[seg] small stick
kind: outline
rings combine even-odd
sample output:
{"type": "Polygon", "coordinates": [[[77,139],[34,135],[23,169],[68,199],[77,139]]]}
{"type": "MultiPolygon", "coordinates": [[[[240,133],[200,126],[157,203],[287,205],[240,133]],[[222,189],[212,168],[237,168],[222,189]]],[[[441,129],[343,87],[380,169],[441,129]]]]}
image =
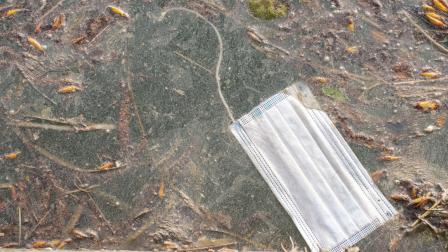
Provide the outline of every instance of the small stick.
{"type": "Polygon", "coordinates": [[[112,225],[108,219],[105,216],[99,207],[96,203],[92,196],[90,192],[86,192],[86,193],[89,197],[92,202],[97,210],[100,216],[106,223],[108,227],[114,235],[116,233],[112,226],[112,225]]]}
{"type": "Polygon", "coordinates": [[[147,221],[142,225],[142,226],[133,233],[129,235],[124,243],[125,244],[127,244],[135,240],[143,234],[154,222],[154,221],[155,220],[151,219],[147,221]]]}
{"type": "Polygon", "coordinates": [[[26,234],[24,238],[26,239],[24,240],[26,240],[32,236],[32,235],[35,231],[42,223],[46,218],[52,209],[50,208],[44,215],[40,220],[39,218],[39,220],[35,226],[33,226],[29,233],[26,234]]]}
{"type": "Polygon", "coordinates": [[[214,232],[224,234],[229,236],[235,238],[242,240],[256,247],[263,248],[267,248],[269,247],[265,245],[251,240],[247,238],[246,238],[234,233],[222,230],[214,229],[204,229],[204,231],[214,232]]]}
{"type": "Polygon", "coordinates": [[[209,246],[197,247],[193,248],[189,248],[177,250],[178,251],[188,251],[207,250],[215,248],[219,248],[220,247],[236,245],[238,243],[236,242],[229,242],[225,243],[219,244],[209,246]]]}
{"type": "Polygon", "coordinates": [[[373,80],[373,78],[368,77],[351,73],[347,71],[342,71],[337,69],[324,66],[311,62],[309,62],[301,60],[302,63],[305,64],[315,67],[334,74],[337,74],[345,76],[352,78],[356,80],[369,81],[373,80]]]}
{"type": "Polygon", "coordinates": [[[438,49],[442,52],[448,54],[448,49],[439,43],[428,34],[421,26],[417,24],[408,12],[404,10],[401,10],[401,13],[405,15],[406,17],[414,27],[426,37],[429,41],[432,44],[438,49]]]}
{"type": "Polygon", "coordinates": [[[37,128],[49,130],[63,131],[82,132],[101,130],[105,130],[107,131],[115,129],[117,127],[113,124],[108,124],[104,123],[94,124],[83,126],[76,126],[58,125],[42,123],[37,123],[18,120],[14,120],[13,122],[9,122],[6,124],[11,125],[18,127],[27,128],[37,128]]]}
{"type": "Polygon", "coordinates": [[[111,25],[110,27],[109,22],[101,31],[96,34],[95,35],[93,38],[88,41],[88,47],[89,47],[94,43],[96,39],[102,35],[105,31],[111,28],[111,25]]]}
{"type": "Polygon", "coordinates": [[[433,79],[427,79],[413,80],[405,81],[395,82],[391,84],[393,85],[405,85],[410,84],[427,83],[431,83],[446,80],[448,80],[448,76],[445,77],[444,77],[433,79]]]}
{"type": "Polygon", "coordinates": [[[74,211],[73,215],[70,218],[63,232],[64,234],[68,234],[74,229],[80,218],[84,208],[82,204],[79,204],[74,211]]]}
{"type": "Polygon", "coordinates": [[[43,97],[47,100],[54,105],[57,105],[57,103],[50,98],[44,93],[37,88],[32,82],[28,80],[28,82],[33,89],[43,97]]]}
{"type": "MultiPolygon", "coordinates": [[[[131,72],[130,72],[127,54],[126,53],[126,57],[124,57],[124,62],[126,74],[126,82],[129,92],[131,100],[132,103],[134,108],[137,120],[139,126],[140,132],[143,138],[146,138],[146,131],[143,124],[138,107],[135,101],[135,98],[131,81],[131,72]]],[[[127,42],[126,51],[128,51],[128,40],[127,42]]]]}
{"type": "Polygon", "coordinates": [[[434,203],[431,207],[422,214],[418,216],[418,218],[411,226],[411,227],[415,227],[416,225],[420,223],[421,220],[425,218],[430,214],[431,214],[432,210],[434,209],[441,203],[442,199],[440,199],[434,203]]]}
{"type": "Polygon", "coordinates": [[[18,241],[18,245],[21,246],[22,229],[22,219],[21,212],[21,208],[19,205],[18,210],[19,226],[18,241]]]}
{"type": "Polygon", "coordinates": [[[206,71],[210,74],[212,74],[212,71],[208,69],[200,64],[196,62],[190,58],[184,55],[177,51],[173,52],[180,57],[184,59],[192,64],[197,66],[206,71]]]}
{"type": "Polygon", "coordinates": [[[73,171],[87,173],[97,172],[97,169],[84,169],[77,166],[51,153],[47,150],[39,146],[34,144],[17,129],[19,128],[13,128],[13,130],[16,134],[22,141],[27,147],[32,149],[41,155],[63,167],[73,171]]]}

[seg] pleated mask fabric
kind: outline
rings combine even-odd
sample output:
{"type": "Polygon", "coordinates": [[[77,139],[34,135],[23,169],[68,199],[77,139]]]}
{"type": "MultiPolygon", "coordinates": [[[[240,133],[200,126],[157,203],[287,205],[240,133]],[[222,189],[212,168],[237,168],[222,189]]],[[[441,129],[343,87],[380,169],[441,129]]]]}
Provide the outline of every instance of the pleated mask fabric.
{"type": "Polygon", "coordinates": [[[375,185],[367,172],[326,114],[320,108],[305,83],[297,83],[274,95],[232,124],[230,129],[264,178],[279,201],[291,217],[301,234],[312,251],[343,251],[356,243],[395,215],[396,211],[375,185]]]}

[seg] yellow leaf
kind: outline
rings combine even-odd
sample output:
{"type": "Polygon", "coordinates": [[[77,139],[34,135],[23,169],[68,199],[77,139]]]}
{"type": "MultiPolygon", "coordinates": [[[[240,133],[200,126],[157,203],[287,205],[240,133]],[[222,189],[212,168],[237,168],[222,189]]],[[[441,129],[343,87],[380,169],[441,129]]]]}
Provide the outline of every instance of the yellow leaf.
{"type": "Polygon", "coordinates": [[[427,112],[433,110],[437,110],[440,106],[440,102],[437,100],[423,100],[425,101],[420,101],[416,103],[415,107],[424,111],[425,112],[427,112]]]}
{"type": "Polygon", "coordinates": [[[163,181],[161,181],[159,189],[158,195],[161,200],[163,200],[163,199],[165,196],[165,185],[163,181]]]}
{"type": "Polygon", "coordinates": [[[116,14],[122,17],[128,18],[130,17],[128,13],[125,12],[121,9],[115,6],[108,6],[108,7],[112,13],[116,14]]]}

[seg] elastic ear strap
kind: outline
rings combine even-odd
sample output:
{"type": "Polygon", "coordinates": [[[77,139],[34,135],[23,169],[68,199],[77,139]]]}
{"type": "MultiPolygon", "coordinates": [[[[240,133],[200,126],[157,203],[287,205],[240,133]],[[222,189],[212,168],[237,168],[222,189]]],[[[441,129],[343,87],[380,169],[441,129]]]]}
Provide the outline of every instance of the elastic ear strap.
{"type": "Polygon", "coordinates": [[[222,93],[221,86],[220,77],[219,73],[223,57],[223,44],[221,36],[216,26],[209,21],[203,16],[197,12],[196,11],[181,7],[175,7],[173,8],[169,8],[162,12],[159,21],[163,20],[168,12],[175,11],[175,10],[182,11],[183,11],[194,14],[198,17],[204,21],[213,28],[218,40],[219,48],[218,58],[215,69],[215,79],[216,81],[218,94],[225,108],[228,115],[232,122],[235,122],[235,119],[231,110],[224,97],[222,93]]]}

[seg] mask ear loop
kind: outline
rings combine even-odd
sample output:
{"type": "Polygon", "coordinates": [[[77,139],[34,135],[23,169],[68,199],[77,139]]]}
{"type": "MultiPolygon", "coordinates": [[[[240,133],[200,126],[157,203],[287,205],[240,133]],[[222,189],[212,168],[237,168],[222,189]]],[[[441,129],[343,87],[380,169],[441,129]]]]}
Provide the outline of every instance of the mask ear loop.
{"type": "Polygon", "coordinates": [[[232,112],[223,95],[221,89],[220,74],[219,74],[222,61],[223,57],[223,44],[221,36],[216,26],[209,21],[203,16],[197,12],[186,8],[180,7],[173,7],[175,8],[170,8],[163,11],[158,19],[158,21],[162,21],[165,17],[167,13],[174,11],[183,11],[194,14],[198,17],[204,21],[213,28],[215,33],[217,37],[219,48],[218,58],[215,69],[215,79],[216,81],[218,94],[221,100],[223,105],[225,108],[228,115],[228,116],[232,122],[236,122],[232,112]]]}

